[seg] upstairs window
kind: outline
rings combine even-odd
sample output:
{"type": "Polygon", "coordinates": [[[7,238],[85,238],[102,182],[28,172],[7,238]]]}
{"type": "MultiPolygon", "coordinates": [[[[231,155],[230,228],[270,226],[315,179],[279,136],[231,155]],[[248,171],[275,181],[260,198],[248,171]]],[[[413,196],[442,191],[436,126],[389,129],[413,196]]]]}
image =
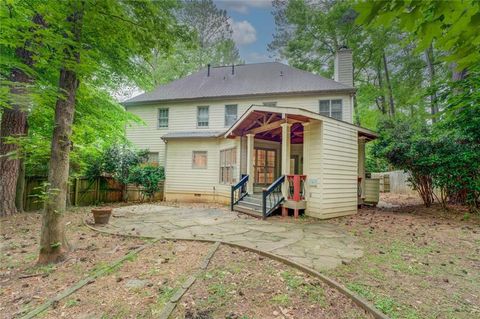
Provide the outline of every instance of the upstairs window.
{"type": "Polygon", "coordinates": [[[209,125],[209,106],[198,106],[197,109],[197,127],[208,127],[209,125]]]}
{"type": "Polygon", "coordinates": [[[237,109],[238,109],[237,105],[225,105],[225,127],[230,127],[237,119],[237,109]]]}
{"type": "Polygon", "coordinates": [[[236,180],[235,175],[236,177],[236,148],[232,148],[230,149],[220,150],[220,183],[227,184],[233,184],[236,180]]]}
{"type": "Polygon", "coordinates": [[[159,108],[158,111],[158,128],[168,128],[169,113],[169,109],[167,108],[159,108]]]}
{"type": "Polygon", "coordinates": [[[192,154],[192,168],[197,169],[206,169],[207,167],[207,151],[193,151],[192,154]]]}
{"type": "Polygon", "coordinates": [[[319,103],[319,113],[322,115],[334,118],[340,120],[342,120],[342,101],[341,99],[338,99],[334,100],[320,100],[319,103]]]}

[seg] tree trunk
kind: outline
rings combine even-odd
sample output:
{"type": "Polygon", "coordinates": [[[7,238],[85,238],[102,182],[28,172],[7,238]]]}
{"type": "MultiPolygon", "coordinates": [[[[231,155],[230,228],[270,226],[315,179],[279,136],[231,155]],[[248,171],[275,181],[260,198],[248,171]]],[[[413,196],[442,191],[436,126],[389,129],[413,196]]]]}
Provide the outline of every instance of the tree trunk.
{"type": "Polygon", "coordinates": [[[26,120],[25,112],[23,112],[17,104],[12,108],[4,110],[2,115],[0,141],[0,172],[2,172],[0,175],[0,216],[5,216],[17,213],[15,204],[16,188],[20,164],[20,161],[16,153],[19,147],[14,143],[8,143],[6,140],[7,137],[20,137],[23,133],[26,120]]]}
{"type": "Polygon", "coordinates": [[[25,171],[25,157],[24,159],[25,154],[23,153],[21,158],[20,159],[19,169],[17,182],[16,187],[16,193],[15,204],[18,212],[24,212],[24,203],[25,181],[26,176],[25,171]]]}
{"type": "Polygon", "coordinates": [[[429,73],[430,87],[431,92],[430,97],[431,110],[432,120],[435,124],[436,120],[435,114],[438,113],[437,95],[436,92],[433,87],[435,83],[435,75],[434,60],[433,45],[431,44],[429,48],[425,50],[425,55],[428,69],[429,73]]]}
{"type": "MultiPolygon", "coordinates": [[[[63,218],[63,214],[66,208],[66,199],[68,188],[69,164],[69,156],[71,145],[70,137],[72,133],[72,129],[75,107],[75,100],[79,82],[76,71],[65,66],[60,70],[59,89],[60,95],[56,102],[55,111],[55,122],[51,147],[51,156],[49,165],[48,184],[47,190],[48,196],[45,202],[41,233],[40,248],[38,263],[43,264],[60,261],[64,259],[69,249],[64,230],[63,218]]],[[[73,14],[66,19],[71,25],[72,40],[78,45],[80,44],[83,13],[83,8],[75,8],[73,14]]],[[[65,51],[66,61],[73,61],[80,62],[80,56],[78,51],[78,47],[72,46],[65,51]]]]}
{"type": "Polygon", "coordinates": [[[386,81],[387,87],[389,94],[389,114],[392,118],[395,114],[395,109],[393,96],[393,92],[390,80],[387,62],[387,59],[385,54],[383,51],[383,63],[385,75],[385,79],[386,81]]]}
{"type": "MultiPolygon", "coordinates": [[[[25,131],[26,125],[25,100],[28,100],[29,93],[27,87],[32,81],[31,77],[18,67],[12,70],[9,80],[13,83],[10,89],[11,96],[14,101],[10,108],[4,108],[0,126],[0,173],[0,211],[0,216],[5,216],[13,214],[17,212],[15,204],[16,188],[20,163],[19,157],[16,153],[18,150],[18,145],[7,141],[7,138],[11,137],[15,138],[23,135],[25,131]]],[[[16,49],[16,57],[23,63],[29,66],[33,64],[32,57],[32,53],[23,47],[16,49]]]]}
{"type": "Polygon", "coordinates": [[[358,104],[357,99],[355,94],[353,97],[353,107],[355,116],[354,120],[355,124],[359,126],[361,125],[359,112],[358,109],[358,104]]]}
{"type": "MultiPolygon", "coordinates": [[[[20,159],[17,153],[18,149],[18,145],[14,143],[7,143],[6,138],[11,137],[15,138],[24,135],[26,131],[27,119],[26,112],[29,102],[29,97],[28,86],[32,83],[33,79],[26,73],[22,69],[17,67],[12,70],[9,79],[13,84],[10,88],[11,99],[14,101],[10,107],[3,110],[2,118],[0,126],[0,217],[13,214],[17,212],[16,205],[16,198],[17,184],[20,167],[20,159]],[[13,157],[7,155],[14,155],[13,157]]],[[[33,66],[32,52],[29,50],[31,47],[31,40],[27,40],[23,46],[16,48],[15,55],[20,62],[29,67],[33,66]]],[[[32,20],[37,26],[44,26],[45,24],[41,15],[35,14],[32,20]]],[[[30,29],[29,32],[34,32],[34,29],[30,29]]]]}
{"type": "Polygon", "coordinates": [[[383,82],[381,70],[380,64],[379,66],[378,64],[376,72],[377,71],[378,84],[380,89],[382,93],[380,97],[376,99],[377,107],[381,110],[382,114],[386,114],[386,105],[385,101],[386,101],[384,93],[383,82]]]}

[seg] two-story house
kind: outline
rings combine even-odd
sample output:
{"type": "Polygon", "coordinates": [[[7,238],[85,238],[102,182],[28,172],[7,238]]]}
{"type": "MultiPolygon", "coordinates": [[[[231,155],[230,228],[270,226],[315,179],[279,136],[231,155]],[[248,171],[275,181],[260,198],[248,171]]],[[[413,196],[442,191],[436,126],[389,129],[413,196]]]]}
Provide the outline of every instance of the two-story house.
{"type": "Polygon", "coordinates": [[[165,196],[167,200],[192,201],[211,201],[229,203],[234,210],[266,217],[279,207],[283,207],[283,211],[305,209],[306,214],[320,218],[327,218],[355,213],[357,209],[359,184],[364,180],[364,143],[375,138],[375,133],[353,124],[353,99],[354,95],[352,55],[350,50],[343,49],[335,56],[335,81],[276,62],[216,67],[210,67],[162,86],[124,102],[126,109],[143,119],[145,125],[138,124],[127,128],[127,137],[139,148],[149,148],[152,160],[166,167],[165,196]]]}

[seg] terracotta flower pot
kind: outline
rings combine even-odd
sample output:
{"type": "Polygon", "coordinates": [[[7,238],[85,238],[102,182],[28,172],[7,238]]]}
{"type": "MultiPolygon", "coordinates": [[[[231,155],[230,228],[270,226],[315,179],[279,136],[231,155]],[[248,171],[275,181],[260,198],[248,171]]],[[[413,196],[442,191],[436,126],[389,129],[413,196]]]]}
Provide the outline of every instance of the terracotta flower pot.
{"type": "Polygon", "coordinates": [[[98,207],[100,208],[95,208],[91,210],[92,213],[94,218],[95,224],[108,224],[108,222],[112,212],[112,208],[108,207],[98,207]]]}

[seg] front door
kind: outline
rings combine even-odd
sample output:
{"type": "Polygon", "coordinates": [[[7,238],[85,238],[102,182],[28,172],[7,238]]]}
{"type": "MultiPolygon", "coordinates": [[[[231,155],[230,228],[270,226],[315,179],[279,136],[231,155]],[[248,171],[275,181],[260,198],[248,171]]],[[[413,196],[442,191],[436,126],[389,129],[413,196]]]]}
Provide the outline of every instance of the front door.
{"type": "Polygon", "coordinates": [[[266,149],[256,148],[254,154],[254,166],[255,178],[254,183],[258,185],[269,185],[274,182],[275,178],[276,158],[276,150],[270,149],[266,149]]]}

